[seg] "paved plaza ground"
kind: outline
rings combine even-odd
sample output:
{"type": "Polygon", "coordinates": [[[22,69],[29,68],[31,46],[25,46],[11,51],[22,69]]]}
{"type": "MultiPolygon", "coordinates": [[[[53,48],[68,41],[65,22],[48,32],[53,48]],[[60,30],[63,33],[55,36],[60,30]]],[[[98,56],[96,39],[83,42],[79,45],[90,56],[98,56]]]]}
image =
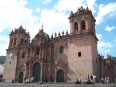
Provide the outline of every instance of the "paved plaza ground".
{"type": "Polygon", "coordinates": [[[33,83],[26,84],[20,83],[0,83],[0,87],[116,87],[116,83],[111,83],[107,85],[108,84],[95,83],[96,84],[86,85],[88,84],[84,85],[84,84],[79,85],[72,83],[43,83],[45,84],[33,83]]]}

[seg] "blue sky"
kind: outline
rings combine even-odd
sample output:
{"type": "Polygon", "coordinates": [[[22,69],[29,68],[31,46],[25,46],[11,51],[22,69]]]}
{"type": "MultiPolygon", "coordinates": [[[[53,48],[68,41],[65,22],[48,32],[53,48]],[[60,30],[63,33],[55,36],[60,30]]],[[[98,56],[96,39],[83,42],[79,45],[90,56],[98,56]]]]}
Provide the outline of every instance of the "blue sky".
{"type": "Polygon", "coordinates": [[[6,53],[5,49],[7,49],[9,44],[9,34],[13,28],[14,29],[17,28],[21,25],[28,31],[30,32],[31,38],[35,38],[34,37],[37,33],[41,27],[42,23],[43,23],[44,27],[44,31],[48,33],[50,36],[53,32],[53,35],[56,31],[58,33],[64,31],[66,32],[68,30],[69,32],[69,22],[68,18],[71,11],[71,10],[75,13],[79,6],[87,7],[88,5],[89,9],[91,9],[96,20],[96,32],[98,39],[99,37],[98,46],[98,52],[104,56],[108,55],[107,54],[112,56],[116,56],[116,13],[116,0],[9,0],[8,4],[7,2],[6,4],[7,0],[0,0],[0,43],[0,56],[2,55],[6,55],[6,53]]]}

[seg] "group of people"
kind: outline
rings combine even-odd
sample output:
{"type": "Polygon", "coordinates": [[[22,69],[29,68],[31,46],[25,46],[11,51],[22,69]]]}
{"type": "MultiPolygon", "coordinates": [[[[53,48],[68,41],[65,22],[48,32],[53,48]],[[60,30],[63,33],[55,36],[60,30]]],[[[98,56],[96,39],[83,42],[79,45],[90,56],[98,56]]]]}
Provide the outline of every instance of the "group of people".
{"type": "Polygon", "coordinates": [[[81,80],[79,79],[77,79],[75,83],[76,84],[81,84],[81,80]]]}
{"type": "Polygon", "coordinates": [[[90,82],[95,82],[96,80],[96,76],[94,75],[88,75],[88,80],[92,81],[90,82]]]}
{"type": "MultiPolygon", "coordinates": [[[[96,77],[97,76],[88,74],[88,76],[86,80],[85,79],[84,84],[94,84],[96,81],[96,77]]],[[[102,76],[101,80],[102,84],[109,84],[110,80],[110,79],[111,78],[102,76]]],[[[77,79],[75,83],[76,84],[81,84],[82,83],[80,79],[77,79]]]]}
{"type": "Polygon", "coordinates": [[[103,84],[108,84],[109,83],[109,79],[111,78],[108,77],[103,77],[102,76],[101,81],[103,84]]]}
{"type": "MultiPolygon", "coordinates": [[[[85,79],[84,84],[93,84],[96,80],[96,76],[94,75],[89,75],[88,73],[88,76],[86,80],[85,79]]],[[[82,83],[80,79],[76,79],[78,80],[74,83],[77,84],[81,84],[82,83]]]]}
{"type": "Polygon", "coordinates": [[[29,77],[31,78],[26,78],[24,79],[24,83],[30,83],[34,81],[34,77],[29,77]]]}

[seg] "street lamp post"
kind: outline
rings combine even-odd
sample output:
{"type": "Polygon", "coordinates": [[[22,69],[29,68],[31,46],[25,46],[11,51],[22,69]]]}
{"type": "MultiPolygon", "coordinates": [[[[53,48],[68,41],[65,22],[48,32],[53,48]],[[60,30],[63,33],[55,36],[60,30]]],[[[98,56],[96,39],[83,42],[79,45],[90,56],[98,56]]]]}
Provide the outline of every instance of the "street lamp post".
{"type": "Polygon", "coordinates": [[[57,71],[57,68],[58,60],[55,60],[55,81],[54,81],[56,84],[56,77],[57,73],[56,75],[57,71]]]}

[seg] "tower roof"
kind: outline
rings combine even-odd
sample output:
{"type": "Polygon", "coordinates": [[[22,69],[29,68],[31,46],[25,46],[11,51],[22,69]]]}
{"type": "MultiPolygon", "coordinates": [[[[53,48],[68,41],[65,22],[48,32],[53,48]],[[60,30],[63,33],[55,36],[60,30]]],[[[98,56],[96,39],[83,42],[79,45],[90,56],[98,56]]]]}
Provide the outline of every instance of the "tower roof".
{"type": "Polygon", "coordinates": [[[72,12],[72,10],[70,16],[74,16],[74,15],[88,13],[86,12],[92,13],[91,9],[90,11],[88,7],[85,8],[81,6],[80,9],[79,7],[75,13],[72,12]]]}
{"type": "MultiPolygon", "coordinates": [[[[69,18],[69,21],[71,17],[72,18],[76,16],[77,16],[88,13],[94,18],[92,14],[92,11],[87,7],[85,8],[81,6],[82,7],[78,8],[76,12],[74,13],[71,11],[69,18]]],[[[95,18],[94,20],[96,21],[95,18]]]]}
{"type": "Polygon", "coordinates": [[[15,28],[14,32],[13,29],[10,34],[11,35],[15,34],[22,33],[26,34],[30,36],[29,34],[30,33],[25,31],[27,30],[23,28],[22,25],[18,28],[15,28]]]}
{"type": "Polygon", "coordinates": [[[81,6],[81,7],[77,9],[76,13],[78,14],[82,14],[88,12],[92,13],[91,12],[93,11],[89,10],[89,8],[87,7],[85,8],[81,6]]]}

